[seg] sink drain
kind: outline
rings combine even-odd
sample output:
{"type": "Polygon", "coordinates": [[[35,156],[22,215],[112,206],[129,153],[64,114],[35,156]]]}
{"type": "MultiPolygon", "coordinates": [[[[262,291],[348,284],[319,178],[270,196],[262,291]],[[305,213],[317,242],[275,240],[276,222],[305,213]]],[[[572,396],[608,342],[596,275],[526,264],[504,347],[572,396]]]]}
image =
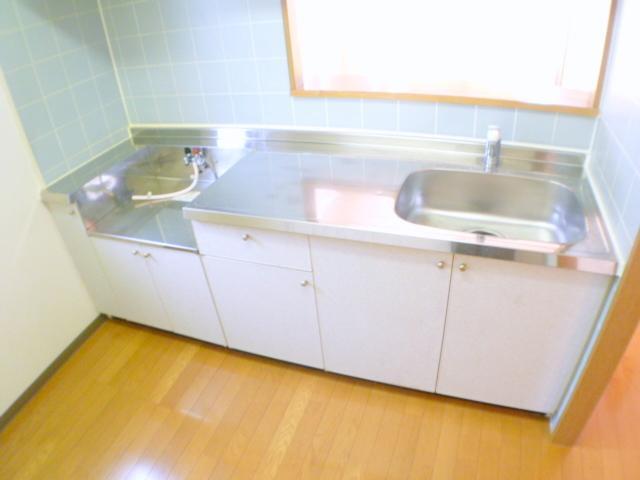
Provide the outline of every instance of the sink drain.
{"type": "Polygon", "coordinates": [[[466,232],[480,235],[496,237],[501,237],[501,235],[495,232],[483,229],[478,229],[475,228],[471,229],[465,230],[466,232]]]}

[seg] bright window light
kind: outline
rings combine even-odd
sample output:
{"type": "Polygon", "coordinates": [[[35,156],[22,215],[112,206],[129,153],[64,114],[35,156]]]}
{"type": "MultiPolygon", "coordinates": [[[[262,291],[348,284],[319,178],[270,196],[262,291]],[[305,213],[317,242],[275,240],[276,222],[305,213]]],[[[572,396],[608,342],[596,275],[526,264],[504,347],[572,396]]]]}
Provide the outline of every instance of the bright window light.
{"type": "Polygon", "coordinates": [[[607,35],[612,0],[322,0],[286,0],[294,95],[367,95],[385,97],[422,96],[445,100],[474,99],[480,103],[517,105],[525,104],[565,107],[569,109],[594,109],[597,105],[598,88],[607,35]]]}

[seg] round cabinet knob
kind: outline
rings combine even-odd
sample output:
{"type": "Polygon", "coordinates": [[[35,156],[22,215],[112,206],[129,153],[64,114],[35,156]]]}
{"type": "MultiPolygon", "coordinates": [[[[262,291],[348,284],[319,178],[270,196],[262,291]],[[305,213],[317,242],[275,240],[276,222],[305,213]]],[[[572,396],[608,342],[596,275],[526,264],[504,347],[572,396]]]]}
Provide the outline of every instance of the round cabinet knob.
{"type": "Polygon", "coordinates": [[[134,250],[130,253],[132,253],[132,255],[136,256],[140,254],[141,253],[137,250],[134,250]]]}
{"type": "Polygon", "coordinates": [[[436,265],[438,267],[436,268],[443,269],[445,266],[445,262],[441,260],[442,261],[438,261],[436,265]]]}
{"type": "Polygon", "coordinates": [[[463,272],[467,270],[468,268],[467,264],[463,263],[458,266],[459,271],[463,272]]]}
{"type": "Polygon", "coordinates": [[[245,234],[242,235],[242,239],[243,241],[247,241],[251,238],[250,235],[245,233],[245,234]]]}
{"type": "Polygon", "coordinates": [[[151,253],[147,253],[149,252],[143,254],[144,259],[145,258],[148,258],[152,256],[151,253]]]}
{"type": "Polygon", "coordinates": [[[74,214],[75,216],[76,211],[74,209],[70,209],[69,211],[69,215],[73,216],[74,214]]]}
{"type": "Polygon", "coordinates": [[[308,280],[304,280],[300,282],[300,286],[305,287],[309,285],[309,281],[308,280]]]}

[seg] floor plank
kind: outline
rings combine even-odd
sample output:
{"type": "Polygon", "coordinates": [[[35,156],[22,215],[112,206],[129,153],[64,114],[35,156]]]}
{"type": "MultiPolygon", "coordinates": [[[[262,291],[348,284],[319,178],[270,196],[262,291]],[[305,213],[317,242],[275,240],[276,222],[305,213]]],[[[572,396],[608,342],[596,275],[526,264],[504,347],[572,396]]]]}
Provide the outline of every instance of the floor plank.
{"type": "Polygon", "coordinates": [[[640,478],[640,334],[636,337],[577,445],[572,448],[551,444],[545,419],[541,416],[386,386],[256,357],[118,321],[107,321],[67,361],[0,434],[0,479],[201,479],[244,478],[273,479],[415,479],[630,480],[640,478]]]}

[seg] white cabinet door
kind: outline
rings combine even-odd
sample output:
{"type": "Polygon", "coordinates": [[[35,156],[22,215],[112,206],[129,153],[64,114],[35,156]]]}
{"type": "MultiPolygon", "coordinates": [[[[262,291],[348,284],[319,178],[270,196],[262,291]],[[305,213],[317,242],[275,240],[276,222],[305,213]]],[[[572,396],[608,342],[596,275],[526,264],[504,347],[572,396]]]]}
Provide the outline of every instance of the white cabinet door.
{"type": "Polygon", "coordinates": [[[313,237],[311,241],[311,250],[316,286],[319,319],[326,368],[330,371],[426,391],[434,391],[442,338],[451,270],[452,255],[419,250],[313,237]]]}
{"type": "Polygon", "coordinates": [[[222,345],[226,343],[199,255],[193,253],[143,245],[140,249],[147,255],[146,263],[151,272],[161,300],[165,308],[175,332],[209,342],[222,345]]]}
{"type": "Polygon", "coordinates": [[[590,273],[460,255],[455,255],[437,390],[438,393],[517,408],[547,413],[553,412],[582,352],[610,283],[609,277],[590,273]],[[466,270],[460,271],[457,266],[465,264],[466,270]]]}
{"type": "Polygon", "coordinates": [[[135,322],[166,330],[173,330],[161,303],[145,259],[142,254],[142,246],[134,243],[95,237],[92,239],[102,266],[108,278],[117,299],[113,315],[135,322]]]}
{"type": "Polygon", "coordinates": [[[75,206],[49,205],[48,207],[61,234],[76,266],[95,304],[96,308],[100,313],[116,315],[116,300],[111,286],[105,274],[101,268],[94,246],[88,236],[81,217],[75,206]]]}
{"type": "Polygon", "coordinates": [[[241,350],[318,368],[323,366],[312,278],[309,272],[226,259],[204,256],[203,261],[224,330],[230,347],[241,350]]]}

